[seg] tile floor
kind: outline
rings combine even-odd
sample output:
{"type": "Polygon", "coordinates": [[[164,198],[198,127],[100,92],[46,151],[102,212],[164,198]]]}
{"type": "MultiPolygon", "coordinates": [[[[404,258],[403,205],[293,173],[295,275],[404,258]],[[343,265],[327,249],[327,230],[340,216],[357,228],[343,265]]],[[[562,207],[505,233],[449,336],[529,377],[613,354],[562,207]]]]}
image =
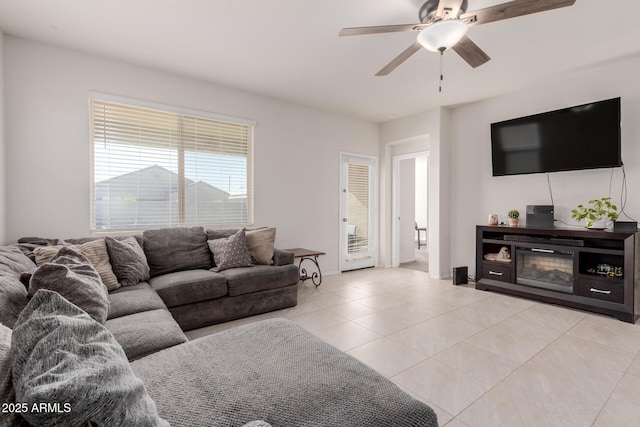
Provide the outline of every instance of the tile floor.
{"type": "Polygon", "coordinates": [[[365,363],[388,378],[410,394],[434,408],[441,426],[455,427],[496,426],[640,426],[640,326],[624,323],[613,318],[454,285],[449,281],[429,279],[426,273],[407,269],[369,269],[324,277],[321,286],[317,289],[308,281],[299,285],[299,303],[294,307],[188,332],[189,338],[193,339],[235,326],[267,318],[282,317],[291,319],[322,339],[365,363]]]}

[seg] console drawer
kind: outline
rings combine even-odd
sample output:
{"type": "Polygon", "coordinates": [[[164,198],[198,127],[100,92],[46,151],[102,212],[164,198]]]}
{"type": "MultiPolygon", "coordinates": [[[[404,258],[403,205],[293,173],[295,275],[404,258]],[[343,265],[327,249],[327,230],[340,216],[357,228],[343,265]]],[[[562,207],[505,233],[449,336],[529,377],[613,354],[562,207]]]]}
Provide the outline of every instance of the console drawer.
{"type": "Polygon", "coordinates": [[[483,265],[483,278],[488,279],[496,280],[506,282],[511,282],[511,268],[510,264],[502,265],[494,263],[488,263],[484,262],[483,265]]]}
{"type": "Polygon", "coordinates": [[[578,285],[575,294],[591,298],[618,303],[624,303],[624,285],[619,281],[595,280],[582,278],[578,281],[578,285]]]}

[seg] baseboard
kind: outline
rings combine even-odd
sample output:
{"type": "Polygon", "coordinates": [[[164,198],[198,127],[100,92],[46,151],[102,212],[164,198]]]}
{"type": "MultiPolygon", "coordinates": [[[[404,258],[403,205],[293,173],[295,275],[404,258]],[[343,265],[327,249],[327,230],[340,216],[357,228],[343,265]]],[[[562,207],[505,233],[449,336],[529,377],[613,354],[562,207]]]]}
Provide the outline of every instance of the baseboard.
{"type": "Polygon", "coordinates": [[[414,262],[416,261],[416,258],[410,258],[412,259],[405,260],[401,260],[400,263],[401,264],[405,263],[414,262]]]}

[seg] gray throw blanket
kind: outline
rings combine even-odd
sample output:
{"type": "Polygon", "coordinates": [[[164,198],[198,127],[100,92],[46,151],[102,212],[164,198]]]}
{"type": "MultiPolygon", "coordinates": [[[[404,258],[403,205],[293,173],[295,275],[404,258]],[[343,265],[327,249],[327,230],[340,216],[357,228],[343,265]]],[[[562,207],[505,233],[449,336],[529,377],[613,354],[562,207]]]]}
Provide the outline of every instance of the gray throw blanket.
{"type": "Polygon", "coordinates": [[[161,351],[131,363],[134,373],[143,380],[150,395],[156,403],[159,415],[170,422],[172,426],[240,426],[253,420],[263,420],[275,427],[286,426],[386,426],[437,426],[436,415],[430,407],[412,398],[387,379],[355,359],[320,340],[293,322],[282,319],[271,319],[239,327],[161,351]]]}

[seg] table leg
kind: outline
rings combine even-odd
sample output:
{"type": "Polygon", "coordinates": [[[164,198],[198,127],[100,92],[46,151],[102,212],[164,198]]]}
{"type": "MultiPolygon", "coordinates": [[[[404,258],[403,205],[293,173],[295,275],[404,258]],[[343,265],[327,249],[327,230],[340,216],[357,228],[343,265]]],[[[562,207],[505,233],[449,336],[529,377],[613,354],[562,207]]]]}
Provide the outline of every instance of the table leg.
{"type": "Polygon", "coordinates": [[[299,263],[300,276],[300,280],[304,282],[306,279],[311,279],[313,283],[316,287],[320,286],[322,280],[322,276],[318,261],[317,260],[317,255],[311,257],[301,257],[299,263]],[[302,267],[303,261],[311,261],[315,266],[316,271],[315,271],[310,275],[308,274],[306,269],[302,267]]]}

